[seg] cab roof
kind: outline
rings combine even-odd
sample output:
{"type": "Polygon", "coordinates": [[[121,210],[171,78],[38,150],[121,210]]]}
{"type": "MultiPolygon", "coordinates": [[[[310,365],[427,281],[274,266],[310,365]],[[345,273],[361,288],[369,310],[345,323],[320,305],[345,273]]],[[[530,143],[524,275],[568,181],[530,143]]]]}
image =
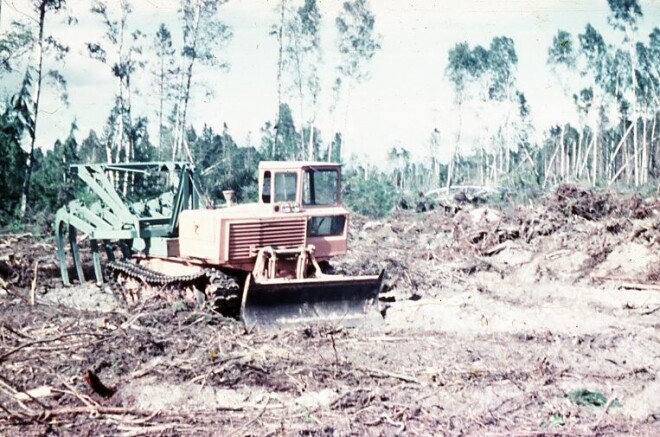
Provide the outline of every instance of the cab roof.
{"type": "Polygon", "coordinates": [[[261,161],[259,164],[259,169],[271,169],[275,170],[288,169],[286,170],[297,169],[307,167],[341,168],[341,164],[337,163],[318,161],[261,161]]]}

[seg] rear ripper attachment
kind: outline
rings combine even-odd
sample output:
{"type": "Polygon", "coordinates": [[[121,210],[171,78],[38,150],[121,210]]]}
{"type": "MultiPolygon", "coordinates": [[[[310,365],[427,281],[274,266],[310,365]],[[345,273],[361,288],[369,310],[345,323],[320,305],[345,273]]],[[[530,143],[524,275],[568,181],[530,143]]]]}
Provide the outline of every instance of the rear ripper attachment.
{"type": "Polygon", "coordinates": [[[176,245],[174,240],[178,231],[179,213],[185,209],[197,209],[200,205],[198,192],[194,187],[192,166],[182,162],[154,162],[148,163],[96,164],[70,166],[72,170],[96,196],[96,201],[88,204],[76,199],[57,211],[55,223],[55,232],[61,276],[64,285],[71,285],[65,253],[65,241],[69,243],[74,269],[80,283],[86,282],[78,243],[77,234],[82,233],[89,237],[96,284],[104,283],[100,246],[104,247],[109,261],[115,261],[115,255],[111,247],[116,244],[121,250],[123,258],[128,259],[135,253],[168,257],[175,255],[176,245]],[[128,204],[119,192],[128,182],[138,180],[147,183],[165,185],[164,193],[150,200],[128,204]]]}

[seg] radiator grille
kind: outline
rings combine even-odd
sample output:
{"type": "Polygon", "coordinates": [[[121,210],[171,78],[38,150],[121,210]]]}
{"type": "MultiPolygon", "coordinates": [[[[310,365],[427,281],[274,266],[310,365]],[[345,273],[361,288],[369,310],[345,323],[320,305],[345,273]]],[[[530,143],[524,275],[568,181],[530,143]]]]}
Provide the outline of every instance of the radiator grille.
{"type": "Polygon", "coordinates": [[[250,247],[258,249],[266,246],[281,247],[299,247],[305,245],[306,233],[306,220],[303,216],[296,218],[289,218],[275,221],[236,223],[229,224],[229,260],[238,260],[249,259],[251,255],[250,247]]]}

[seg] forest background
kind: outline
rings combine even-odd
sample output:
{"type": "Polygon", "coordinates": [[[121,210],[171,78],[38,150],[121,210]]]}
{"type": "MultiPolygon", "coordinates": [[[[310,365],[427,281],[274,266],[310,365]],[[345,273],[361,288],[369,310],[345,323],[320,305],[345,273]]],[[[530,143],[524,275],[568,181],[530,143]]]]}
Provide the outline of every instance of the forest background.
{"type": "MultiPolygon", "coordinates": [[[[375,216],[387,214],[399,196],[453,185],[480,185],[514,190],[546,188],[565,182],[648,190],[658,186],[660,93],[660,4],[635,0],[589,0],[582,2],[488,2],[473,0],[460,7],[430,1],[398,10],[395,2],[291,0],[252,2],[213,0],[145,1],[59,0],[0,1],[0,155],[6,159],[0,169],[0,227],[19,227],[31,223],[49,223],[55,210],[84,191],[68,170],[70,164],[165,160],[193,161],[203,190],[214,203],[224,189],[233,188],[241,201],[256,198],[256,164],[261,160],[327,160],[345,163],[345,201],[356,211],[375,216]],[[503,29],[510,20],[517,20],[510,28],[517,40],[503,29]],[[535,59],[534,66],[524,62],[523,55],[535,59]],[[466,18],[472,25],[456,30],[466,18]],[[536,28],[551,29],[547,36],[536,28]]],[[[139,197],[139,190],[127,183],[117,186],[127,197],[139,197]]]]}

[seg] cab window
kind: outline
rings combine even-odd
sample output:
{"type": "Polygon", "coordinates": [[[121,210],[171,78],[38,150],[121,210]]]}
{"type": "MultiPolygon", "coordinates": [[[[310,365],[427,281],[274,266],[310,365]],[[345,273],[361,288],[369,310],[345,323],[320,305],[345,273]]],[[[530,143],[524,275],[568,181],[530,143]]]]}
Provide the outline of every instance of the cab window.
{"type": "Polygon", "coordinates": [[[270,171],[266,171],[263,178],[262,193],[261,198],[263,203],[270,203],[271,201],[271,173],[270,171]]]}
{"type": "Polygon", "coordinates": [[[307,206],[323,206],[336,205],[338,202],[338,184],[339,174],[337,170],[329,169],[318,170],[311,168],[305,171],[304,176],[304,183],[303,204],[307,206]]]}
{"type": "Polygon", "coordinates": [[[308,220],[308,237],[322,237],[343,235],[346,221],[346,217],[342,215],[337,216],[328,216],[310,217],[308,220]]]}
{"type": "Polygon", "coordinates": [[[297,180],[297,173],[293,172],[282,172],[278,173],[275,173],[275,202],[290,202],[296,200],[297,180]]]}

